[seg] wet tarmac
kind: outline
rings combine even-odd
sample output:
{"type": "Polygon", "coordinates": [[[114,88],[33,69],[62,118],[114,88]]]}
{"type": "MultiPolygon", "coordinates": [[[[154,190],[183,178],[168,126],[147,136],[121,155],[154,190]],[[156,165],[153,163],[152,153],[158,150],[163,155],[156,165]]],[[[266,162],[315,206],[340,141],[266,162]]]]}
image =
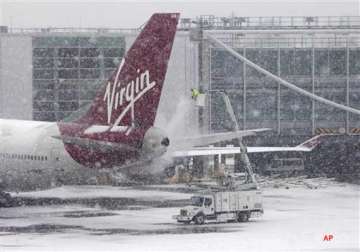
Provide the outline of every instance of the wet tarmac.
{"type": "Polygon", "coordinates": [[[139,187],[131,189],[142,191],[148,190],[168,193],[170,198],[172,193],[184,193],[183,199],[161,199],[154,198],[150,200],[142,197],[138,198],[122,197],[111,196],[107,197],[84,197],[76,198],[42,197],[16,196],[12,198],[16,202],[15,207],[1,209],[0,216],[0,233],[6,233],[6,235],[27,234],[44,234],[76,232],[84,232],[90,235],[112,235],[117,234],[140,235],[169,234],[178,234],[228,232],[239,231],[239,227],[233,224],[222,223],[210,224],[201,226],[181,224],[172,219],[170,214],[163,216],[169,222],[161,222],[151,221],[151,216],[144,220],[144,216],[140,217],[145,210],[150,211],[156,217],[158,211],[162,209],[173,209],[172,214],[177,214],[180,208],[190,204],[190,197],[196,189],[176,188],[170,188],[139,187]],[[137,220],[145,223],[137,223],[138,228],[124,228],[112,227],[108,225],[101,224],[96,227],[87,224],[91,223],[91,219],[105,219],[107,223],[114,223],[121,219],[130,212],[132,212],[137,220]],[[35,223],[24,225],[27,221],[34,222],[36,219],[35,223]],[[75,219],[80,225],[73,225],[75,219]],[[12,222],[16,222],[16,226],[11,225],[12,222]],[[139,219],[135,216],[139,215],[139,219]]]}
{"type": "Polygon", "coordinates": [[[348,249],[353,252],[357,243],[353,241],[360,231],[353,226],[359,218],[355,203],[359,201],[358,187],[327,187],[322,189],[312,190],[301,188],[285,188],[265,190],[264,194],[265,214],[262,218],[251,219],[248,223],[208,223],[204,225],[186,224],[177,223],[171,216],[178,214],[181,207],[189,204],[189,199],[195,191],[195,188],[155,187],[108,188],[104,187],[67,187],[49,191],[13,195],[18,204],[15,208],[0,208],[0,251],[67,251],[71,250],[102,251],[106,250],[137,251],[141,250],[160,251],[176,250],[181,251],[210,251],[227,250],[268,251],[288,251],[293,246],[302,247],[311,251],[327,251],[321,239],[325,231],[336,233],[337,241],[332,244],[332,249],[348,249]],[[329,205],[338,206],[331,209],[329,205]]]}
{"type": "Polygon", "coordinates": [[[111,197],[89,198],[74,198],[70,199],[52,198],[47,197],[41,198],[18,197],[14,197],[13,200],[15,201],[14,206],[38,206],[61,205],[70,205],[74,204],[87,206],[90,207],[101,207],[105,209],[120,210],[130,209],[134,209],[134,206],[138,205],[150,207],[180,207],[185,205],[189,203],[189,200],[176,200],[158,201],[160,200],[147,201],[139,199],[129,198],[116,198],[111,197]]]}

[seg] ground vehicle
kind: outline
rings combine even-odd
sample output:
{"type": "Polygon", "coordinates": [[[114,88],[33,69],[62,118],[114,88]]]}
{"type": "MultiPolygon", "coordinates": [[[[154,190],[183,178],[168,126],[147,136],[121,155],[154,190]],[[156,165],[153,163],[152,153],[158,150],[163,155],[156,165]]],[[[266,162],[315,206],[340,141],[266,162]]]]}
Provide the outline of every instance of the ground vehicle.
{"type": "Polygon", "coordinates": [[[235,220],[241,222],[247,222],[251,216],[259,215],[263,213],[262,198],[261,191],[256,189],[257,190],[247,190],[227,191],[209,192],[191,197],[192,204],[181,209],[180,214],[174,217],[178,222],[185,223],[195,222],[195,224],[204,224],[206,220],[212,220],[220,222],[231,220],[235,220]]]}

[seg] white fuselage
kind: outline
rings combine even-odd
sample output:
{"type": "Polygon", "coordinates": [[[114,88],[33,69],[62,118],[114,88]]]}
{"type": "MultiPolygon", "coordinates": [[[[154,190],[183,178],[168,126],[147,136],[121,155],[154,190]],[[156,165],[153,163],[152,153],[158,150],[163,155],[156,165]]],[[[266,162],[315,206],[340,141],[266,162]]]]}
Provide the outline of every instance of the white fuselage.
{"type": "Polygon", "coordinates": [[[93,172],[85,167],[75,162],[67,152],[62,141],[53,137],[60,135],[57,124],[52,122],[23,121],[21,120],[6,120],[0,119],[0,188],[7,190],[31,190],[50,187],[60,183],[82,183],[85,178],[89,178],[93,172]]]}

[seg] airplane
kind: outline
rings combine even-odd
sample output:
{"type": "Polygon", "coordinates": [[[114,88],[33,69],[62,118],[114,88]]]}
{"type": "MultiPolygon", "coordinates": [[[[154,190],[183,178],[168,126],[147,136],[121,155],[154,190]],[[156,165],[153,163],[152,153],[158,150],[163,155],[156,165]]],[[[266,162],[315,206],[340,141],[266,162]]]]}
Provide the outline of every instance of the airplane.
{"type": "MultiPolygon", "coordinates": [[[[59,122],[48,122],[0,119],[0,185],[3,189],[19,191],[51,187],[61,183],[78,184],[93,176],[100,170],[110,168],[132,167],[149,162],[165,153],[171,142],[162,129],[154,127],[154,123],[175,35],[179,18],[179,13],[155,13],[149,20],[142,30],[113,74],[100,87],[92,103],[81,108],[71,116],[59,122]]],[[[246,130],[242,131],[200,136],[192,139],[194,144],[202,143],[206,144],[242,136],[252,135],[262,130],[246,130]]]]}
{"type": "MultiPolygon", "coordinates": [[[[246,153],[255,153],[286,152],[310,152],[317,146],[321,143],[320,139],[325,135],[317,135],[312,138],[307,140],[304,142],[296,146],[289,146],[291,147],[283,146],[272,146],[268,147],[264,146],[246,146],[246,153]]],[[[240,154],[241,152],[240,148],[235,146],[217,147],[211,146],[213,147],[196,147],[191,149],[185,150],[177,150],[172,153],[174,157],[197,156],[222,155],[231,154],[240,154]]]]}
{"type": "MultiPolygon", "coordinates": [[[[148,163],[163,155],[168,149],[171,142],[162,129],[155,127],[154,123],[158,108],[160,98],[179,18],[179,13],[157,13],[153,14],[136,39],[115,71],[108,80],[104,82],[97,92],[93,101],[87,105],[82,107],[68,118],[58,122],[49,122],[0,119],[0,198],[4,191],[23,191],[43,189],[52,187],[62,184],[81,184],[104,169],[131,170],[140,166],[145,170],[148,163]]],[[[213,143],[241,137],[251,136],[269,129],[250,129],[238,131],[205,135],[184,139],[189,146],[207,146],[213,143]]],[[[200,147],[194,151],[205,151],[200,147]]],[[[194,154],[190,151],[187,155],[194,154]]],[[[213,148],[212,151],[220,151],[213,148]]]]}

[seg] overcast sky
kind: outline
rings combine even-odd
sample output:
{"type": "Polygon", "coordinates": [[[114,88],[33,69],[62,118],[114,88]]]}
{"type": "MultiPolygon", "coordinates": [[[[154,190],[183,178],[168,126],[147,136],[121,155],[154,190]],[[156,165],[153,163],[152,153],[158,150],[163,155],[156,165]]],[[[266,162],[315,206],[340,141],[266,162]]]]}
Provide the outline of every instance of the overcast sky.
{"type": "Polygon", "coordinates": [[[83,0],[71,1],[67,0],[59,1],[42,0],[38,1],[32,1],[0,0],[0,25],[5,25],[15,27],[102,27],[135,28],[141,25],[155,12],[180,12],[182,18],[187,17],[194,18],[200,15],[205,15],[228,16],[234,15],[243,16],[355,16],[359,15],[359,0],[337,0],[333,1],[317,0],[284,0],[280,1],[262,0],[246,0],[230,1],[180,0],[158,1],[142,0],[144,1],[126,1],[122,0],[114,1],[89,1],[83,0]]]}

